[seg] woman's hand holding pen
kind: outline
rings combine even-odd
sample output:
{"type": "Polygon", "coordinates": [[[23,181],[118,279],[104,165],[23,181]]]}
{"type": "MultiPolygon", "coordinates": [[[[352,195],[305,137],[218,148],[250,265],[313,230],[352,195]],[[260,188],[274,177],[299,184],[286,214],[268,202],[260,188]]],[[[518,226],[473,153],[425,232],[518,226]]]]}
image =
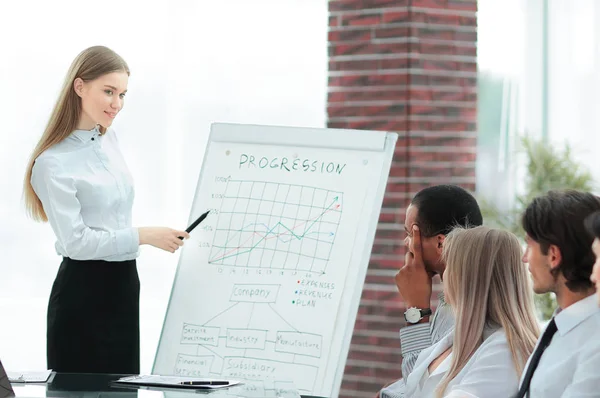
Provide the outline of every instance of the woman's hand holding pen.
{"type": "Polygon", "coordinates": [[[184,244],[183,240],[179,239],[179,237],[183,237],[185,239],[189,238],[189,234],[185,231],[177,230],[165,227],[142,227],[138,228],[140,245],[148,244],[157,248],[174,253],[178,248],[184,244]]]}
{"type": "Polygon", "coordinates": [[[203,221],[206,219],[210,212],[210,210],[208,210],[195,220],[185,231],[181,231],[163,227],[143,227],[138,229],[139,235],[140,245],[149,244],[158,248],[174,253],[179,247],[183,245],[183,239],[187,239],[190,237],[189,233],[203,221]]]}

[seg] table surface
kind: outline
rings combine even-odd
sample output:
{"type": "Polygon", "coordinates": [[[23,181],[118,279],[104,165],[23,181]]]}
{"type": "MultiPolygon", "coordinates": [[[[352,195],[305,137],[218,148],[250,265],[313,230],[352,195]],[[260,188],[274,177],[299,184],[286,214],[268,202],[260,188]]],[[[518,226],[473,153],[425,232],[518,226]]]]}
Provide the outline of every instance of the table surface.
{"type": "MultiPolygon", "coordinates": [[[[126,375],[108,374],[57,373],[53,373],[47,383],[12,383],[13,388],[17,397],[44,398],[101,398],[180,398],[198,398],[198,394],[203,395],[208,395],[205,391],[199,390],[146,387],[130,387],[112,386],[112,382],[126,375]]],[[[235,386],[221,391],[233,394],[218,395],[214,396],[242,397],[276,397],[277,395],[256,394],[242,395],[235,386]]],[[[317,398],[306,395],[302,395],[303,398],[317,398]]]]}

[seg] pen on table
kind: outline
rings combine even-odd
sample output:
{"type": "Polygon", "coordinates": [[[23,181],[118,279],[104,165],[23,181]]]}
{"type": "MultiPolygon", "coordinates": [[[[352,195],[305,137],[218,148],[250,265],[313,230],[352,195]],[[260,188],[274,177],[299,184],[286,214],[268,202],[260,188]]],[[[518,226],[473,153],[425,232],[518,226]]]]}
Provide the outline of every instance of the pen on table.
{"type": "MultiPolygon", "coordinates": [[[[187,228],[186,227],[186,232],[189,233],[198,225],[205,219],[210,212],[210,210],[204,213],[197,219],[187,228]]],[[[183,237],[181,236],[177,237],[182,240],[183,240],[183,237]]]]}
{"type": "Polygon", "coordinates": [[[205,386],[212,385],[222,386],[225,385],[229,385],[229,381],[184,381],[179,384],[184,385],[205,386]]]}

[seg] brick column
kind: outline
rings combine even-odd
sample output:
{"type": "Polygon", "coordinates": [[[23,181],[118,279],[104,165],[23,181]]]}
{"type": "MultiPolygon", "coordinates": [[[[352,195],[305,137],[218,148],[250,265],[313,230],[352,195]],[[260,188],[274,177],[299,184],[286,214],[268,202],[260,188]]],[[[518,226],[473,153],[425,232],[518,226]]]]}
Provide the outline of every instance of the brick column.
{"type": "Polygon", "coordinates": [[[477,72],[476,63],[476,0],[329,0],[329,70],[328,127],[399,132],[399,138],[355,328],[341,392],[342,397],[372,397],[381,386],[401,376],[401,360],[398,330],[404,325],[403,306],[392,278],[404,261],[403,237],[404,209],[417,191],[428,186],[443,183],[459,184],[470,190],[475,190],[477,72]]]}

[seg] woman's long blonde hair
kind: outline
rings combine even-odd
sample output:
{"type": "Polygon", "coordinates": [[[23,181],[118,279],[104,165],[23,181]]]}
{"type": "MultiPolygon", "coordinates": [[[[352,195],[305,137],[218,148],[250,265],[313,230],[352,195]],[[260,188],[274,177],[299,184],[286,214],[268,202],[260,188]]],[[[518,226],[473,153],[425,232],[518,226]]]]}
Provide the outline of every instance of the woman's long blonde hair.
{"type": "Polygon", "coordinates": [[[453,357],[449,371],[438,387],[437,393],[438,397],[442,396],[451,380],[460,372],[482,343],[485,324],[496,324],[504,330],[517,372],[520,377],[527,359],[533,351],[540,332],[534,311],[533,294],[526,269],[522,261],[522,250],[519,241],[515,235],[506,231],[480,226],[472,229],[457,228],[448,235],[444,242],[443,256],[446,266],[444,277],[448,296],[447,300],[451,305],[456,316],[456,322],[453,346],[453,357]]]}
{"type": "MultiPolygon", "coordinates": [[[[82,111],[81,98],[75,93],[73,85],[76,78],[80,78],[86,82],[94,80],[106,74],[125,71],[129,75],[129,67],[121,57],[109,48],[102,46],[93,46],[82,51],[73,61],[68,71],[58,99],[55,105],[43,134],[41,138],[33,151],[26,169],[24,180],[23,194],[25,207],[28,215],[36,221],[47,221],[47,217],[40,200],[34,191],[31,182],[32,170],[35,161],[44,151],[68,137],[77,127],[82,111]]],[[[100,127],[101,134],[105,134],[105,128],[100,127]]]]}

